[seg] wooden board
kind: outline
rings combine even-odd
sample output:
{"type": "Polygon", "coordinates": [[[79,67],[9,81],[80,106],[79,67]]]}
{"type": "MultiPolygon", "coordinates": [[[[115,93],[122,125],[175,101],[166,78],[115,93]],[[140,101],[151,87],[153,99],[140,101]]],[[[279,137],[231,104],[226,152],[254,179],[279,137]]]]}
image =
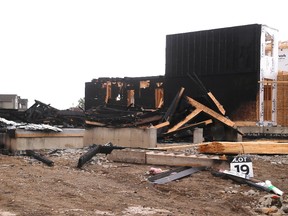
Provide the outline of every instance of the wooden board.
{"type": "Polygon", "coordinates": [[[200,109],[207,114],[216,119],[220,121],[226,125],[233,128],[236,128],[235,123],[229,119],[218,113],[204,105],[193,99],[187,96],[186,97],[187,99],[190,104],[198,109],[200,109]]]}
{"type": "Polygon", "coordinates": [[[171,123],[169,121],[165,121],[165,122],[152,126],[157,129],[164,127],[169,125],[171,123]]]}
{"type": "Polygon", "coordinates": [[[206,145],[200,145],[198,149],[200,153],[224,154],[288,154],[288,143],[275,143],[267,141],[263,142],[214,142],[206,143],[206,145]]]}
{"type": "Polygon", "coordinates": [[[203,110],[199,109],[195,109],[194,111],[189,114],[189,115],[185,117],[185,119],[174,126],[170,129],[169,129],[167,133],[173,132],[174,131],[178,129],[182,126],[188,122],[196,116],[203,110]]]}
{"type": "Polygon", "coordinates": [[[226,112],[224,108],[223,107],[211,92],[206,93],[208,94],[208,95],[217,107],[218,109],[222,114],[223,115],[225,115],[226,112]]]}
{"type": "Polygon", "coordinates": [[[90,121],[86,120],[85,123],[88,125],[100,126],[104,126],[107,125],[99,122],[91,121],[90,121]]]}
{"type": "Polygon", "coordinates": [[[162,134],[164,135],[169,135],[183,131],[190,129],[192,129],[196,127],[199,127],[207,125],[212,123],[213,121],[211,119],[207,119],[209,120],[199,122],[194,124],[190,124],[184,127],[182,127],[176,130],[165,133],[162,134]]]}

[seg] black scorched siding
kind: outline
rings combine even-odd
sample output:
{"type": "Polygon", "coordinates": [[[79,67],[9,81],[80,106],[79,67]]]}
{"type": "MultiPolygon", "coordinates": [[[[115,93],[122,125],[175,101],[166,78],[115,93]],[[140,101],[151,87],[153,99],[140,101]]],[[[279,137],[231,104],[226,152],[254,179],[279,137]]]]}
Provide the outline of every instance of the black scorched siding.
{"type": "Polygon", "coordinates": [[[259,80],[260,66],[260,47],[261,25],[257,24],[249,25],[224,28],[201,31],[178,34],[170,35],[166,35],[166,60],[165,83],[165,103],[167,107],[170,104],[181,86],[185,87],[187,94],[193,97],[200,97],[204,95],[206,90],[211,91],[224,106],[228,115],[238,107],[240,103],[247,101],[255,100],[257,92],[257,81],[259,80]]]}

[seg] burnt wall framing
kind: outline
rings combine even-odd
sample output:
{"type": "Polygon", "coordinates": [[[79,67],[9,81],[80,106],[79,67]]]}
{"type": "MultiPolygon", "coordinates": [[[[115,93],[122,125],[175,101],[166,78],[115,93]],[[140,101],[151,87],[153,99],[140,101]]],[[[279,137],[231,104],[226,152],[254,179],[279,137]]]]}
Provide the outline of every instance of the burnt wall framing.
{"type": "Polygon", "coordinates": [[[226,110],[228,115],[237,109],[241,103],[249,101],[256,101],[260,68],[261,25],[257,24],[248,25],[224,28],[169,35],[166,36],[166,58],[165,81],[164,89],[165,93],[164,100],[166,105],[170,104],[180,87],[184,87],[187,94],[195,98],[200,98],[205,97],[207,91],[211,91],[214,95],[222,104],[226,110]]]}
{"type": "Polygon", "coordinates": [[[102,78],[94,79],[90,82],[85,82],[85,109],[88,110],[95,107],[106,104],[124,106],[137,106],[145,108],[153,108],[153,109],[157,107],[156,94],[156,89],[163,89],[164,76],[151,76],[149,77],[135,77],[113,78],[102,78]]]}

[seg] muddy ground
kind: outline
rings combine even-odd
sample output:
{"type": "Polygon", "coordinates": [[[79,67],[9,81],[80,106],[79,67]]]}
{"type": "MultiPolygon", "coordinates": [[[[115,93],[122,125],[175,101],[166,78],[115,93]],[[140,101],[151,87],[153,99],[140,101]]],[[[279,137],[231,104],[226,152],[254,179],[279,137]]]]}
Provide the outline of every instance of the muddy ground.
{"type": "MultiPolygon", "coordinates": [[[[95,157],[81,168],[77,168],[78,159],[83,152],[68,149],[52,154],[45,154],[49,159],[54,161],[54,166],[50,167],[41,162],[24,155],[11,156],[0,154],[0,216],[11,216],[15,215],[28,216],[53,216],[70,215],[74,216],[103,215],[165,215],[170,216],[175,215],[179,216],[184,215],[228,215],[265,215],[259,200],[269,193],[244,184],[241,185],[231,180],[213,176],[209,170],[199,172],[187,177],[161,185],[154,185],[147,180],[151,166],[145,165],[109,162],[103,154],[95,157]]],[[[255,178],[263,180],[270,179],[272,183],[283,191],[288,191],[288,156],[255,156],[251,155],[252,159],[255,178]]],[[[166,170],[174,169],[175,167],[152,166],[166,170]]],[[[283,194],[284,204],[287,196],[283,194]]],[[[276,212],[277,208],[270,213],[276,212]]],[[[278,210],[277,215],[281,215],[278,210]]],[[[281,205],[276,207],[280,209],[281,205]]]]}

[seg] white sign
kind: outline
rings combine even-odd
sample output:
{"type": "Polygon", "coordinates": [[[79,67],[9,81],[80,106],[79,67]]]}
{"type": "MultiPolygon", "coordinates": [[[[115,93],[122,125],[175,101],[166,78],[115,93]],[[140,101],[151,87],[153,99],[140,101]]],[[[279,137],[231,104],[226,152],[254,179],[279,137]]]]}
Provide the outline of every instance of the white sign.
{"type": "Polygon", "coordinates": [[[247,156],[238,156],[234,158],[230,164],[230,170],[236,172],[243,174],[248,178],[253,177],[254,177],[253,171],[253,167],[251,158],[247,156]]]}

